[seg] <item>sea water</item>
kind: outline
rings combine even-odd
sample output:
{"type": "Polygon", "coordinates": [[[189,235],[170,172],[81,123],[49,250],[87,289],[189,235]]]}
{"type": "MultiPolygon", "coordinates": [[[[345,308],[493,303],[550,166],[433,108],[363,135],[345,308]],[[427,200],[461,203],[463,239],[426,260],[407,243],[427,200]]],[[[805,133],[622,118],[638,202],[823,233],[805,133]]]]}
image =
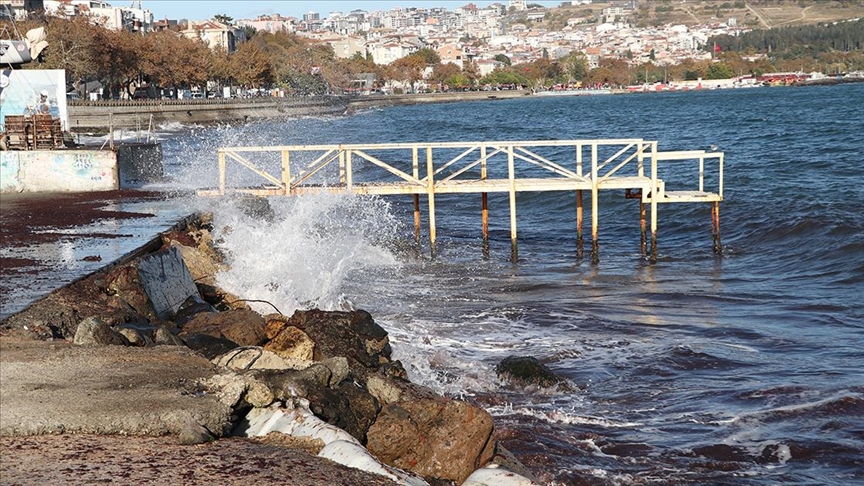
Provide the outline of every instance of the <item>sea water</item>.
{"type": "Polygon", "coordinates": [[[478,195],[440,196],[437,202],[438,253],[430,259],[427,240],[413,246],[412,199],[322,196],[271,200],[272,214],[267,219],[238,213],[224,203],[197,201],[199,207],[217,209],[214,229],[233,266],[218,281],[242,298],[266,300],[259,310],[289,313],[301,308],[364,308],[390,333],[395,358],[402,360],[412,379],[449,395],[474,400],[495,415],[500,440],[546,482],[561,484],[851,484],[864,482],[864,197],[864,84],[831,87],[772,88],[596,97],[531,98],[373,109],[346,117],[297,119],[175,131],[163,141],[167,172],[176,188],[214,187],[217,180],[216,149],[221,146],[400,142],[638,138],[658,141],[661,150],[716,149],[725,153],[725,200],[721,206],[723,257],[712,254],[708,205],[660,206],[658,262],[650,264],[639,252],[638,210],[620,194],[602,196],[599,263],[577,258],[575,239],[575,199],[572,193],[518,194],[519,262],[510,263],[508,196],[490,194],[491,245],[483,255],[478,195]],[[572,384],[570,389],[508,389],[495,377],[494,365],[509,355],[535,356],[572,384]]]}

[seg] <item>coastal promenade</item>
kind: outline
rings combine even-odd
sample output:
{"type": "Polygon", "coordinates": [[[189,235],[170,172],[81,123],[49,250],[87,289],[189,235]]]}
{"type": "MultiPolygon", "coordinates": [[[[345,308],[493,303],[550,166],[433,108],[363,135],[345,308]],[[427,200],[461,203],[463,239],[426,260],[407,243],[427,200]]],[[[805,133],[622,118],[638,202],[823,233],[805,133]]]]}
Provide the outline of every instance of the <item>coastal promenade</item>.
{"type": "Polygon", "coordinates": [[[258,119],[281,117],[341,115],[349,112],[371,108],[417,104],[518,98],[531,94],[526,90],[504,90],[500,91],[475,91],[440,93],[390,95],[290,97],[282,98],[267,97],[253,98],[189,100],[149,100],[77,101],[68,103],[69,131],[80,133],[105,133],[111,128],[128,131],[146,131],[165,123],[202,124],[243,122],[258,119]]]}

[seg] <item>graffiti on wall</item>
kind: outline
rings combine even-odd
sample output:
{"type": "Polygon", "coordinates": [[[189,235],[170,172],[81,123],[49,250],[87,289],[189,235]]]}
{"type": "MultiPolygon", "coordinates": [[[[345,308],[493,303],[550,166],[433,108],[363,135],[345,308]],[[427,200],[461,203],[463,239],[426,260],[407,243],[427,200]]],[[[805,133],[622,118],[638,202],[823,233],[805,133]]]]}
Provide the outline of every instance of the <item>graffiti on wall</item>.
{"type": "Polygon", "coordinates": [[[116,155],[111,151],[87,150],[59,151],[0,152],[3,182],[0,188],[4,192],[18,191],[35,192],[51,191],[68,192],[111,190],[118,188],[116,155]]]}

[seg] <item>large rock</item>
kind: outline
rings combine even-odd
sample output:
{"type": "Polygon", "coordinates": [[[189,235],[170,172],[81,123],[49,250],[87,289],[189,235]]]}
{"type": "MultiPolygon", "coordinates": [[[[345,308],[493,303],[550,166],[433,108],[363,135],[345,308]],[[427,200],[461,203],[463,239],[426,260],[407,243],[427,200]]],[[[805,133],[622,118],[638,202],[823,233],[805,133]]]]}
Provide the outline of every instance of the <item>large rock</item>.
{"type": "Polygon", "coordinates": [[[551,370],[534,357],[526,357],[510,356],[501,361],[495,368],[496,373],[501,380],[513,386],[520,387],[534,386],[545,387],[551,387],[563,381],[551,370]]]}
{"type": "Polygon", "coordinates": [[[248,348],[240,348],[232,350],[212,360],[213,363],[218,366],[237,370],[258,369],[262,369],[283,370],[287,369],[300,370],[305,369],[315,363],[311,361],[295,360],[290,360],[282,357],[268,350],[257,347],[250,347],[248,348]]]}
{"type": "Polygon", "coordinates": [[[118,267],[108,273],[105,278],[105,283],[107,292],[120,298],[139,314],[144,317],[150,320],[157,319],[157,314],[143,285],[138,269],[135,265],[130,264],[118,267]]]}
{"type": "Polygon", "coordinates": [[[343,356],[347,358],[351,369],[357,378],[363,382],[370,369],[375,370],[381,365],[390,362],[391,351],[387,332],[376,324],[369,313],[361,310],[349,312],[310,310],[308,311],[297,311],[289,320],[288,324],[301,330],[313,340],[315,344],[313,359],[319,361],[334,357],[343,356]]]}
{"type": "Polygon", "coordinates": [[[319,418],[346,431],[359,441],[364,443],[367,430],[375,420],[380,408],[378,402],[370,393],[351,381],[345,381],[333,388],[311,389],[307,397],[310,403],[310,410],[319,418]]]}
{"type": "Polygon", "coordinates": [[[379,414],[376,421],[367,432],[367,449],[386,464],[413,472],[426,477],[451,480],[461,483],[475,470],[487,463],[494,456],[493,424],[492,417],[485,411],[466,402],[438,398],[396,403],[385,406],[379,414]]]}
{"type": "Polygon", "coordinates": [[[264,327],[265,323],[263,317],[254,311],[241,309],[215,313],[199,313],[192,320],[185,324],[180,337],[188,341],[187,337],[200,334],[222,339],[226,339],[240,346],[257,346],[263,344],[266,338],[264,327]]]}
{"type": "Polygon", "coordinates": [[[78,328],[74,336],[74,343],[80,345],[130,345],[129,341],[122,335],[116,332],[109,327],[107,323],[96,317],[92,317],[86,319],[79,323],[78,328]]]}
{"type": "Polygon", "coordinates": [[[159,251],[141,259],[137,265],[138,273],[142,285],[148,296],[158,318],[165,320],[172,318],[184,302],[191,296],[199,296],[195,283],[177,247],[171,247],[166,250],[159,251]]]}
{"type": "Polygon", "coordinates": [[[299,329],[293,326],[286,326],[266,343],[264,348],[284,358],[294,360],[313,360],[315,344],[309,336],[299,329]]]}

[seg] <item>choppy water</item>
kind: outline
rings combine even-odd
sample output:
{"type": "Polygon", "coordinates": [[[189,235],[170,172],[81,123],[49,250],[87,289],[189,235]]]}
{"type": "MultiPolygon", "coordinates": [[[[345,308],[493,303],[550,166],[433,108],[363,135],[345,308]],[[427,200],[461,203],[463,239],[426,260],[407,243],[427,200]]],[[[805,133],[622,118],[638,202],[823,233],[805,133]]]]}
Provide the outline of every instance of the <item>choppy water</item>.
{"type": "Polygon", "coordinates": [[[640,256],[636,207],[616,194],[603,197],[600,264],[576,259],[573,194],[519,195],[520,262],[509,263],[507,196],[490,196],[492,244],[489,259],[481,251],[479,201],[463,197],[438,198],[439,254],[434,260],[412,248],[411,199],[373,200],[328,197],[275,201],[276,219],[269,223],[222,210],[216,228],[232,228],[223,236],[235,267],[221,281],[243,297],[269,300],[286,312],[305,306],[337,307],[351,305],[368,310],[390,332],[396,357],[404,361],[413,379],[455,396],[474,396],[495,415],[505,443],[545,481],[567,484],[849,484],[864,482],[864,138],[864,84],[832,87],[714,91],[698,93],[532,99],[391,108],[331,119],[306,119],[176,132],[164,144],[169,172],[178,186],[213,186],[216,180],[215,150],[218,146],[406,141],[571,139],[633,137],[659,141],[662,150],[717,147],[726,154],[725,201],[722,206],[724,258],[712,255],[708,207],[660,207],[660,261],[651,265],[640,256]],[[493,375],[494,364],[511,354],[536,356],[576,385],[575,391],[505,390],[493,375]]]}

